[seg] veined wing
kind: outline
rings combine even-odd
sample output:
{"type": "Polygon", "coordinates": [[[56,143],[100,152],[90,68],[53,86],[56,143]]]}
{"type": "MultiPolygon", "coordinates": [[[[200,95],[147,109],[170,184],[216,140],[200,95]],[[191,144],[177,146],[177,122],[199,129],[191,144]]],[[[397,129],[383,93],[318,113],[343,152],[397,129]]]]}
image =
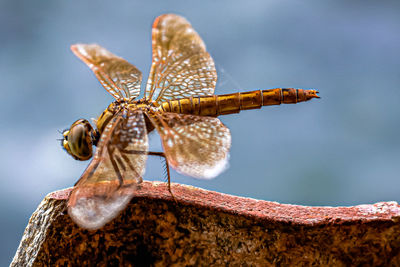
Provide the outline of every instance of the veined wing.
{"type": "Polygon", "coordinates": [[[156,127],[161,137],[162,142],[165,154],[169,164],[180,173],[198,178],[212,179],[228,167],[229,150],[231,145],[231,137],[229,129],[225,126],[222,123],[218,118],[183,114],[173,113],[158,113],[156,112],[149,115],[151,120],[156,127]]]}
{"type": "Polygon", "coordinates": [[[144,116],[141,110],[128,110],[124,109],[110,121],[103,132],[94,157],[80,179],[75,186],[70,196],[68,204],[68,211],[72,219],[79,225],[84,228],[91,229],[98,229],[118,215],[120,211],[124,209],[129,202],[138,183],[140,183],[145,170],[145,164],[147,159],[148,143],[148,139],[145,125],[144,116]]]}
{"type": "Polygon", "coordinates": [[[71,46],[71,49],[74,53],[77,56],[89,66],[105,89],[116,99],[132,99],[137,97],[140,93],[140,89],[142,77],[142,73],[134,66],[123,59],[113,54],[104,48],[96,44],[76,44],[71,46]]]}
{"type": "Polygon", "coordinates": [[[187,20],[182,17],[172,14],[166,14],[158,17],[154,22],[152,30],[152,40],[153,56],[151,69],[147,84],[145,95],[146,99],[153,99],[158,103],[168,100],[194,96],[205,96],[214,94],[217,76],[213,60],[207,51],[203,41],[187,20]]]}

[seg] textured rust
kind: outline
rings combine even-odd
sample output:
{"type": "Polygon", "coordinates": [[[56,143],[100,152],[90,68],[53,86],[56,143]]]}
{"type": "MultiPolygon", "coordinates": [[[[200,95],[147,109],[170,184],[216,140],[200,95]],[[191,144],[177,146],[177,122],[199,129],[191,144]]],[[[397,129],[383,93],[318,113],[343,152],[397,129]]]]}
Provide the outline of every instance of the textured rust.
{"type": "Polygon", "coordinates": [[[349,207],[311,207],[283,204],[233,196],[176,184],[172,186],[177,203],[173,201],[164,183],[144,182],[127,208],[117,218],[100,230],[90,231],[81,229],[74,224],[66,213],[66,201],[71,189],[54,192],[48,195],[31,218],[13,262],[11,266],[83,266],[87,265],[114,266],[153,265],[157,266],[178,265],[274,265],[279,266],[320,265],[337,266],[360,265],[400,265],[400,206],[394,202],[387,202],[349,207]]]}

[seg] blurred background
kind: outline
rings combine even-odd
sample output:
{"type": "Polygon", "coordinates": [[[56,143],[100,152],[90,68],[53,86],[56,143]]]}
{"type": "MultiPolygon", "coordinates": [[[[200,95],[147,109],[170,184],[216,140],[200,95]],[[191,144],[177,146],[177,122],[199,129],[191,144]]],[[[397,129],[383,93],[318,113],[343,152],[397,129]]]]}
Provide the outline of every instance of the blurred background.
{"type": "MultiPolygon", "coordinates": [[[[143,72],[145,85],[151,62],[151,25],[155,17],[164,13],[177,13],[186,17],[202,37],[217,65],[221,77],[216,93],[222,94],[240,91],[281,87],[316,88],[320,91],[321,99],[295,105],[283,105],[226,116],[220,119],[231,129],[232,141],[230,168],[214,180],[206,181],[197,180],[172,172],[173,182],[188,184],[225,193],[285,203],[308,205],[353,205],[383,201],[400,201],[400,119],[400,6],[398,1],[309,1],[302,3],[291,1],[159,1],[142,3],[138,1],[87,1],[83,2],[61,1],[10,1],[0,0],[0,68],[1,82],[0,115],[1,125],[0,138],[0,202],[0,266],[9,264],[16,250],[29,218],[46,194],[52,191],[72,186],[78,179],[88,163],[75,161],[61,149],[58,131],[67,128],[78,118],[96,118],[113,99],[101,86],[89,69],[69,51],[69,46],[77,42],[98,43],[137,66],[143,72]]],[[[149,180],[164,180],[161,159],[150,158],[145,178],[149,180]]],[[[150,139],[153,150],[160,149],[159,138],[155,133],[150,139]]]]}

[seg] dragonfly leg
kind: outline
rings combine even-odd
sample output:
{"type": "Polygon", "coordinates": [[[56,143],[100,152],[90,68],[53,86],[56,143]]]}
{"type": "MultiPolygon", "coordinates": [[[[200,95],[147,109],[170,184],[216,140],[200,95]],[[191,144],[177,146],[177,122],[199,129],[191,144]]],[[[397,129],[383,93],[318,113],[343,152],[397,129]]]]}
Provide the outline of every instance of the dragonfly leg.
{"type": "MultiPolygon", "coordinates": [[[[175,202],[177,202],[177,201],[173,193],[172,192],[171,185],[171,181],[170,174],[169,165],[164,152],[154,152],[148,151],[147,154],[149,155],[163,157],[165,160],[166,169],[167,173],[168,183],[168,190],[170,193],[175,202]]],[[[127,154],[140,154],[147,153],[142,151],[128,150],[122,150],[119,152],[127,154]]]]}
{"type": "Polygon", "coordinates": [[[128,165],[132,172],[134,172],[138,178],[137,179],[138,183],[141,183],[143,180],[142,176],[138,174],[129,158],[125,154],[121,154],[121,155],[124,160],[128,165]]]}
{"type": "Polygon", "coordinates": [[[168,181],[168,189],[171,195],[175,202],[177,202],[177,201],[173,193],[172,192],[171,187],[171,183],[170,174],[169,165],[164,152],[150,152],[149,150],[148,155],[163,157],[164,157],[165,161],[166,168],[168,181]]]}
{"type": "MultiPolygon", "coordinates": [[[[123,183],[123,181],[121,173],[119,168],[115,160],[114,161],[113,152],[114,151],[109,145],[107,150],[109,155],[109,158],[111,162],[115,172],[116,172],[118,178],[119,184],[118,188],[119,186],[120,188],[123,183]]],[[[118,157],[117,160],[119,159],[118,157]]],[[[120,164],[122,164],[121,162],[120,164]]]]}

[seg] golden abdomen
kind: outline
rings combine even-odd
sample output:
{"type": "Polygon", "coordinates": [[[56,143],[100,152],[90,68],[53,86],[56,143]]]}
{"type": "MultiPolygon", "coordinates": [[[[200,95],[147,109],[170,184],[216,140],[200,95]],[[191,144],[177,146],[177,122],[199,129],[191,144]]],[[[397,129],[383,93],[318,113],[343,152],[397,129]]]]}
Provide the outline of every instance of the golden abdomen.
{"type": "Polygon", "coordinates": [[[277,89],[260,90],[222,95],[217,95],[185,98],[176,100],[172,100],[161,103],[160,110],[165,112],[169,112],[207,116],[216,116],[237,113],[242,110],[253,109],[258,109],[264,106],[286,104],[295,104],[295,103],[307,101],[313,98],[319,98],[317,90],[309,90],[289,88],[275,88],[277,89]]]}

